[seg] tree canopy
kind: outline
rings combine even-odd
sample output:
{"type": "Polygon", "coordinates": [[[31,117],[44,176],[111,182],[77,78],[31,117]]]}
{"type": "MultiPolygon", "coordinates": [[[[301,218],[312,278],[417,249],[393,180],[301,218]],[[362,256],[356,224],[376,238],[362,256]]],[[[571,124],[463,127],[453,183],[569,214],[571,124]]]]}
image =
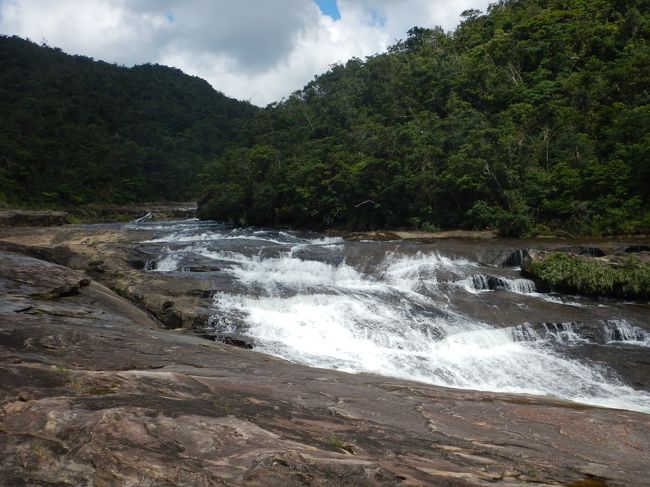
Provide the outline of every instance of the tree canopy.
{"type": "Polygon", "coordinates": [[[164,66],[146,65],[129,69],[72,55],[14,37],[0,37],[0,204],[68,205],[95,202],[122,202],[200,197],[199,216],[245,224],[364,228],[393,227],[498,229],[503,236],[564,230],[578,235],[650,231],[650,0],[502,0],[491,5],[486,13],[468,9],[455,32],[417,26],[382,54],[335,65],[289,97],[262,109],[223,96],[202,80],[164,66]]]}
{"type": "Polygon", "coordinates": [[[179,70],[158,65],[145,65],[126,68],[80,56],[70,56],[55,48],[40,46],[17,37],[0,37],[0,161],[0,204],[65,206],[97,202],[119,203],[154,200],[182,200],[196,197],[198,173],[205,162],[218,156],[237,133],[244,118],[252,115],[257,110],[252,105],[231,99],[216,91],[204,80],[186,75],[179,70]]]}
{"type": "Polygon", "coordinates": [[[207,164],[203,172],[203,196],[200,207],[202,216],[248,223],[321,226],[338,225],[359,228],[390,226],[498,228],[504,236],[561,229],[575,233],[611,233],[650,230],[650,97],[649,1],[643,0],[511,0],[494,3],[484,15],[474,9],[463,13],[464,20],[454,33],[417,26],[383,54],[336,65],[285,100],[253,115],[253,131],[245,144],[228,148],[221,156],[207,164]]]}

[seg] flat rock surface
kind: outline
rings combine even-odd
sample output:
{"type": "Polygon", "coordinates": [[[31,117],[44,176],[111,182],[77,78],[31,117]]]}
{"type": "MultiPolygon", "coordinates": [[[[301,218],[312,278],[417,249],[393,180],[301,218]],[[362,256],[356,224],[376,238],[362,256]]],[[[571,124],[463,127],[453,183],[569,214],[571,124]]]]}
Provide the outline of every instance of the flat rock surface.
{"type": "Polygon", "coordinates": [[[295,365],[254,352],[212,342],[177,331],[162,330],[152,316],[96,282],[44,300],[41,292],[84,280],[82,273],[28,256],[1,251],[0,303],[0,484],[10,486],[136,486],[222,486],[507,485],[645,486],[650,472],[650,416],[639,413],[590,407],[542,397],[453,390],[375,376],[347,374],[295,365]]]}
{"type": "MultiPolygon", "coordinates": [[[[6,229],[0,233],[0,250],[26,254],[37,258],[67,266],[84,273],[147,310],[167,328],[185,328],[200,327],[205,324],[209,311],[205,306],[209,303],[210,285],[206,281],[195,278],[172,277],[145,271],[143,261],[134,262],[133,247],[136,242],[150,238],[151,233],[144,230],[124,230],[100,226],[84,226],[71,225],[57,228],[20,228],[6,229]]],[[[135,255],[136,260],[143,256],[135,255]]]]}

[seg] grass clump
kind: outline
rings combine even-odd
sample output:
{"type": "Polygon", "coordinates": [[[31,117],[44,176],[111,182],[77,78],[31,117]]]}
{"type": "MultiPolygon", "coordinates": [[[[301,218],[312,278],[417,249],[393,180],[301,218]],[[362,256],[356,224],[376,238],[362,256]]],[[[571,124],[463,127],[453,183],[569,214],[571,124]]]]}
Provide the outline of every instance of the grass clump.
{"type": "Polygon", "coordinates": [[[356,454],[353,446],[341,438],[337,436],[331,436],[328,441],[331,446],[335,448],[344,450],[353,455],[356,454]]]}
{"type": "Polygon", "coordinates": [[[623,262],[612,263],[560,253],[554,253],[547,257],[533,262],[528,270],[532,276],[545,282],[553,289],[558,291],[593,296],[606,296],[630,299],[645,299],[650,298],[650,263],[644,263],[631,258],[623,262]]]}

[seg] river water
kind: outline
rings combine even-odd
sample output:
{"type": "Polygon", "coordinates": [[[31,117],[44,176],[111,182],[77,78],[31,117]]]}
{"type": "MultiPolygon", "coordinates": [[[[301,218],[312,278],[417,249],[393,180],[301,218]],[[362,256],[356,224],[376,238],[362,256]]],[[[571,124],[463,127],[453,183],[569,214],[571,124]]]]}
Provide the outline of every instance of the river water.
{"type": "Polygon", "coordinates": [[[149,265],[151,271],[210,279],[214,289],[211,328],[218,336],[241,335],[253,341],[256,350],[306,365],[358,373],[371,373],[449,387],[488,391],[547,395],[589,404],[650,412],[650,396],[646,382],[636,380],[630,358],[650,363],[650,325],[647,306],[610,300],[594,300],[542,292],[534,282],[521,277],[514,251],[490,242],[446,241],[424,244],[396,242],[351,242],[314,233],[250,228],[230,228],[224,225],[189,220],[169,223],[138,223],[137,227],[153,230],[154,237],[140,244],[157,256],[149,265]]]}

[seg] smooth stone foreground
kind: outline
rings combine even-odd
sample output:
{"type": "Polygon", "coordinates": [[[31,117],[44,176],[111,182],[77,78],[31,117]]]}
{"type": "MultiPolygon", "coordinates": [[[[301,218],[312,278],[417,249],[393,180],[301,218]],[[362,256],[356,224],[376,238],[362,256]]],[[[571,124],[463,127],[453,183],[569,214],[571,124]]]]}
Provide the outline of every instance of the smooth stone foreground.
{"type": "Polygon", "coordinates": [[[455,390],[370,375],[354,375],[294,365],[262,354],[204,340],[190,334],[161,329],[150,315],[96,282],[87,283],[84,273],[31,257],[0,251],[0,486],[385,486],[568,485],[576,487],[645,486],[650,475],[650,415],[590,407],[543,397],[455,390]]]}

